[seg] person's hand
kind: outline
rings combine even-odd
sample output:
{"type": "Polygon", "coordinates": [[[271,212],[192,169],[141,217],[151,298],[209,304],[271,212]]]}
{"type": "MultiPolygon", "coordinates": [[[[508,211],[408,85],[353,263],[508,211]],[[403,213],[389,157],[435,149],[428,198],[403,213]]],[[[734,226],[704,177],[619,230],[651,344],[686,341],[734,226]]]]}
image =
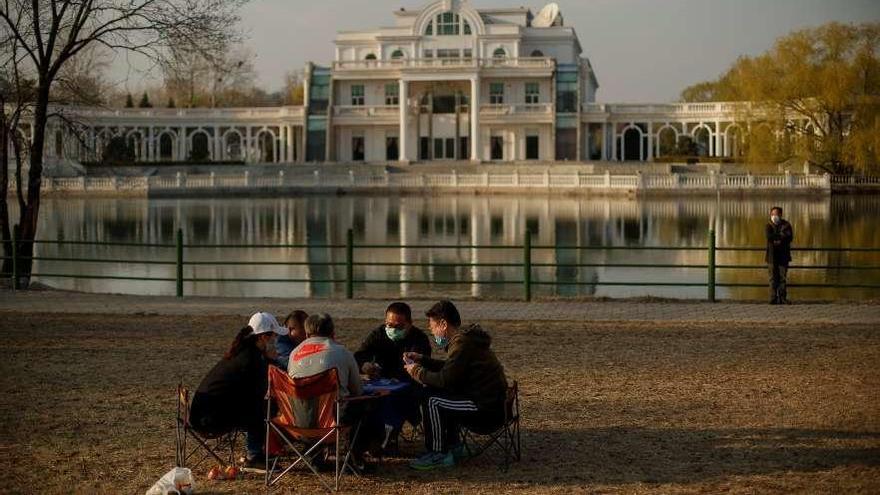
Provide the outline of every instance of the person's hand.
{"type": "Polygon", "coordinates": [[[413,352],[403,352],[403,360],[406,365],[414,363],[420,363],[423,359],[423,355],[419,353],[413,352]]]}
{"type": "Polygon", "coordinates": [[[381,366],[374,362],[366,362],[362,365],[361,372],[373,379],[379,377],[381,370],[381,366]]]}
{"type": "Polygon", "coordinates": [[[416,368],[419,366],[415,363],[411,363],[413,364],[407,364],[403,367],[409,375],[413,378],[417,378],[415,374],[416,368]]]}

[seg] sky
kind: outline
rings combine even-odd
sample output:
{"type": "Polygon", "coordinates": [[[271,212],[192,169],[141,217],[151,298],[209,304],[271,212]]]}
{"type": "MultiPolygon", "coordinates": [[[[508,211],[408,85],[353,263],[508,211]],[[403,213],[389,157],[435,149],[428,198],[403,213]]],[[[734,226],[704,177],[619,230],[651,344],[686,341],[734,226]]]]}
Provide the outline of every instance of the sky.
{"type": "MultiPolygon", "coordinates": [[[[694,83],[716,78],[741,55],[757,55],[770,48],[775,39],[797,29],[819,25],[831,21],[851,22],[880,21],[880,0],[557,0],[567,26],[574,27],[599,79],[598,102],[666,102],[676,100],[682,89],[694,83]]],[[[252,0],[242,11],[243,27],[249,38],[245,45],[254,52],[259,84],[270,91],[281,87],[285,72],[302,68],[307,61],[325,65],[332,61],[334,53],[333,40],[337,31],[369,29],[394,24],[392,11],[401,8],[416,9],[429,2],[425,0],[252,0]]],[[[477,8],[528,6],[536,13],[544,4],[520,0],[469,0],[477,8]]],[[[138,84],[135,76],[129,75],[129,85],[138,84]]]]}

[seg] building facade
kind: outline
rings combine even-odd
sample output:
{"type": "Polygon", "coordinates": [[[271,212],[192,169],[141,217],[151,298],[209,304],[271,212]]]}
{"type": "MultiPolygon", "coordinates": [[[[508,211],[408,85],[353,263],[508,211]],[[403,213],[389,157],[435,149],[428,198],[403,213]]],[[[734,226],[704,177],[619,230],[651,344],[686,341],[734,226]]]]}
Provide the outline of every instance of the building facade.
{"type": "Polygon", "coordinates": [[[122,138],[138,162],[211,161],[243,161],[247,163],[410,163],[443,161],[508,162],[653,161],[655,157],[671,153],[683,137],[689,138],[702,156],[737,157],[744,130],[737,122],[735,105],[726,103],[673,104],[597,104],[598,79],[573,27],[567,26],[554,4],[537,14],[526,8],[475,9],[465,0],[436,0],[417,10],[401,9],[393,13],[394,25],[373,30],[340,32],[335,41],[335,59],[329,67],[308,64],[305,71],[305,102],[297,107],[215,109],[123,109],[67,108],[59,110],[81,126],[77,134],[57,121],[48,129],[46,153],[49,157],[86,161],[99,160],[112,140],[122,138]]]}

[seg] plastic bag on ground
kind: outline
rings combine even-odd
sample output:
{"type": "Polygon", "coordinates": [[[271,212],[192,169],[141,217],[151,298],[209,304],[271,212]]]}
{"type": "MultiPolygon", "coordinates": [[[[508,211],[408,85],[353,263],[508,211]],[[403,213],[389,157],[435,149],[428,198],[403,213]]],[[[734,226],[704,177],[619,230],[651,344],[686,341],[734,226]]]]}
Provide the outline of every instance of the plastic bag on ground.
{"type": "Polygon", "coordinates": [[[160,478],[146,493],[146,495],[168,495],[172,494],[181,495],[192,495],[194,488],[194,483],[191,470],[187,468],[175,467],[160,478]]]}

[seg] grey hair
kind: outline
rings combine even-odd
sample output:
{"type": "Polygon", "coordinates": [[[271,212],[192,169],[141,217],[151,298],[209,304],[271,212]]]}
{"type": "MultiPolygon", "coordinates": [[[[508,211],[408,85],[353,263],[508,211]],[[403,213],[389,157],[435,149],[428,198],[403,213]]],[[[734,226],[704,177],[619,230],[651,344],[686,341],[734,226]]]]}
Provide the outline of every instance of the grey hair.
{"type": "Polygon", "coordinates": [[[304,327],[308,337],[317,336],[329,337],[333,335],[335,329],[332,317],[326,313],[320,313],[318,314],[313,314],[306,319],[304,327]]]}

